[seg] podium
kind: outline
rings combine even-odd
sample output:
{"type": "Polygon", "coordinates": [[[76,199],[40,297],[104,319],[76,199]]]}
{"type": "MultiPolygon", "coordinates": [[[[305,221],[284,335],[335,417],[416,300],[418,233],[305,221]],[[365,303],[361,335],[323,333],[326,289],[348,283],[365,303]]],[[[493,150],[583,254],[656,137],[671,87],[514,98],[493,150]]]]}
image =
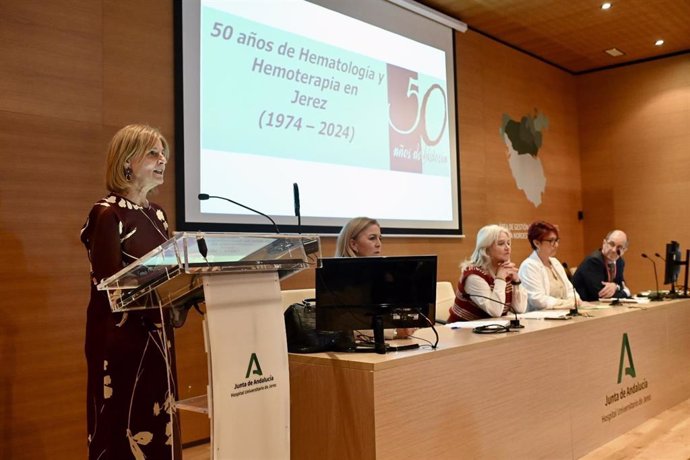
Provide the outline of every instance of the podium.
{"type": "Polygon", "coordinates": [[[283,235],[179,232],[163,244],[99,284],[98,288],[107,292],[112,312],[123,312],[153,308],[171,308],[174,313],[184,312],[197,302],[205,301],[204,337],[209,368],[209,385],[207,397],[208,414],[211,422],[211,450],[213,459],[290,459],[290,399],[288,358],[279,281],[306,268],[316,266],[320,250],[320,237],[312,235],[289,236],[283,235]]]}

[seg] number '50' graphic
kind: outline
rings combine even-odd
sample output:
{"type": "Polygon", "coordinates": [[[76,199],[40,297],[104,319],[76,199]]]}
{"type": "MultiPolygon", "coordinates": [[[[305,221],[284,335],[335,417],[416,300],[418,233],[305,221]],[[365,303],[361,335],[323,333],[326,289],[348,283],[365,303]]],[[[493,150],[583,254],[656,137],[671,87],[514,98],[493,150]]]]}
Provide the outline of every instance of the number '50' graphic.
{"type": "Polygon", "coordinates": [[[406,135],[419,130],[423,139],[428,146],[433,146],[439,143],[445,130],[447,121],[446,100],[446,95],[444,89],[438,84],[433,84],[427,89],[422,98],[421,107],[419,104],[419,89],[416,78],[411,77],[408,81],[406,96],[408,99],[405,104],[407,109],[411,108],[411,103],[415,105],[413,110],[417,110],[414,122],[409,127],[400,127],[395,125],[391,116],[391,105],[389,102],[389,124],[392,129],[401,134],[406,135]],[[428,110],[429,100],[435,93],[442,98],[443,116],[443,120],[437,130],[437,133],[429,133],[427,123],[429,116],[428,110]],[[436,135],[432,139],[431,135],[436,135]]]}

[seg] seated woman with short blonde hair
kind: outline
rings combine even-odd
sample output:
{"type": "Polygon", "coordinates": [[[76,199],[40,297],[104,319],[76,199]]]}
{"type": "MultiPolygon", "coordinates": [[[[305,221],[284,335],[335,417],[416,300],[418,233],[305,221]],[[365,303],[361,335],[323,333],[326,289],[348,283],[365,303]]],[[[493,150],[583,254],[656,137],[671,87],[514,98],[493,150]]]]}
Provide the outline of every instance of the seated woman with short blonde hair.
{"type": "Polygon", "coordinates": [[[517,269],[514,263],[510,261],[512,236],[509,230],[499,225],[487,225],[479,230],[475,249],[471,257],[461,264],[461,274],[458,284],[457,294],[454,304],[450,309],[448,322],[469,321],[503,316],[512,310],[517,313],[523,313],[526,309],[526,295],[520,286],[521,282],[517,269]]]}
{"type": "MultiPolygon", "coordinates": [[[[335,257],[361,257],[382,256],[382,243],[381,228],[378,222],[374,219],[366,217],[357,217],[352,219],[342,228],[337,239],[335,257]]],[[[399,328],[395,330],[389,329],[385,330],[386,338],[390,339],[394,338],[399,339],[408,337],[414,332],[415,328],[399,328]]],[[[368,336],[373,335],[371,331],[360,331],[360,334],[368,336]]]]}

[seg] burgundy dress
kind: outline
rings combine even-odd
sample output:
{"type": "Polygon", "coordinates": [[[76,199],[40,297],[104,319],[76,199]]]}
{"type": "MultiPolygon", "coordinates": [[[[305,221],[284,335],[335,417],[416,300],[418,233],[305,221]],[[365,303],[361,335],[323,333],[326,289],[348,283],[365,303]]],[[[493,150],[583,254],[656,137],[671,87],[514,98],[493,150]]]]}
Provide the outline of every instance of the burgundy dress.
{"type": "Polygon", "coordinates": [[[81,239],[86,247],[91,265],[91,295],[87,313],[85,348],[88,369],[87,392],[87,419],[89,459],[111,460],[142,459],[181,459],[179,424],[174,403],[177,392],[173,330],[166,310],[164,317],[165,328],[161,327],[161,315],[158,309],[134,311],[127,313],[112,313],[105,292],[97,290],[96,285],[165,241],[168,234],[168,225],[165,213],[160,207],[152,204],[145,209],[119,195],[111,194],[95,204],[81,232],[81,239]]]}

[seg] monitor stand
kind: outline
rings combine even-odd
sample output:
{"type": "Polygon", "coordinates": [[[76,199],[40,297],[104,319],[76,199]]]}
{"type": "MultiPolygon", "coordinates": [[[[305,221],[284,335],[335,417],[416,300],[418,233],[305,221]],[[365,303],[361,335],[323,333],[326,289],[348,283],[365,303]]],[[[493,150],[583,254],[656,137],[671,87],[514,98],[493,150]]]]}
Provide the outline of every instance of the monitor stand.
{"type": "Polygon", "coordinates": [[[375,352],[379,354],[384,354],[388,351],[400,351],[419,348],[419,344],[415,343],[402,345],[390,345],[385,342],[384,336],[383,319],[381,315],[374,315],[372,318],[372,327],[374,334],[374,340],[373,344],[360,344],[355,347],[355,352],[375,352]]]}
{"type": "Polygon", "coordinates": [[[381,354],[386,354],[386,345],[384,337],[383,319],[381,315],[374,315],[372,318],[372,327],[374,335],[374,349],[376,353],[381,354]]]}

